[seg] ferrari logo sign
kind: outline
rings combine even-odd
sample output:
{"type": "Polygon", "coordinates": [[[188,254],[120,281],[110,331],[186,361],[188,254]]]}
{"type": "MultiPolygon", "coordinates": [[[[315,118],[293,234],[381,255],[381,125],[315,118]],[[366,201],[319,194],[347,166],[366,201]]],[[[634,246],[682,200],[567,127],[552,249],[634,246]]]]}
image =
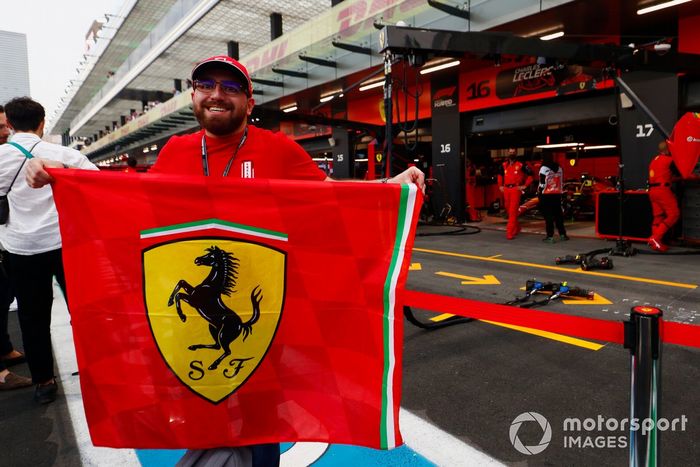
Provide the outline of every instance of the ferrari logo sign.
{"type": "Polygon", "coordinates": [[[214,403],[220,402],[244,384],[263,360],[278,327],[284,302],[286,259],[285,253],[271,247],[248,241],[213,237],[200,237],[157,244],[143,251],[144,294],[149,324],[158,348],[164,360],[180,381],[197,394],[214,403]]]}

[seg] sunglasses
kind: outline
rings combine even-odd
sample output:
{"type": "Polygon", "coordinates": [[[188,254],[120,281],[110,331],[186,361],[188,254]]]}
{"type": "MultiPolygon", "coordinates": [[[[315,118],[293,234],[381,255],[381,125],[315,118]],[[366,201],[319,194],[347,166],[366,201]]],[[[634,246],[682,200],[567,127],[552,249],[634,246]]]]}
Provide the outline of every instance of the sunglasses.
{"type": "Polygon", "coordinates": [[[194,89],[206,94],[213,93],[217,84],[218,84],[223,92],[228,95],[237,95],[243,93],[247,94],[243,85],[235,81],[227,81],[209,80],[206,79],[202,80],[193,80],[194,89]]]}

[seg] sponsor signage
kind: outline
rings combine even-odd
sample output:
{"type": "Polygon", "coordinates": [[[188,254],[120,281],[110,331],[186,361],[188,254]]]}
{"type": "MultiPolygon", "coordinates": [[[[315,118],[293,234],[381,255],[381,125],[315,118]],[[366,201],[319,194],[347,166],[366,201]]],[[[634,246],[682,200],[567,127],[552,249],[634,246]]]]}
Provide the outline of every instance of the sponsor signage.
{"type": "MultiPolygon", "coordinates": [[[[241,62],[246,64],[248,71],[252,74],[261,69],[288,58],[293,57],[311,44],[319,44],[328,38],[335,36],[344,41],[362,41],[377,31],[373,25],[376,18],[381,17],[384,22],[395,24],[398,20],[414,16],[421,12],[432,8],[423,0],[348,0],[320,15],[315,19],[273,41],[269,44],[242,58],[241,62]]],[[[314,50],[314,55],[324,55],[333,51],[334,47],[328,42],[326,49],[314,50]]]]}
{"type": "MultiPolygon", "coordinates": [[[[430,118],[438,109],[457,107],[459,112],[466,112],[499,106],[508,105],[582,92],[610,88],[614,86],[613,80],[604,77],[601,69],[575,65],[564,67],[558,67],[554,65],[543,65],[521,61],[508,64],[506,68],[490,66],[460,73],[458,85],[444,87],[440,87],[430,100],[427,92],[420,93],[416,87],[411,87],[409,92],[411,96],[419,92],[419,119],[430,118]]],[[[380,90],[367,97],[363,96],[348,101],[348,120],[380,125],[385,124],[383,109],[383,100],[380,90]]],[[[404,95],[399,91],[399,102],[404,103],[404,95]]],[[[427,80],[421,86],[424,90],[428,84],[427,80]]]]}
{"type": "Polygon", "coordinates": [[[603,75],[602,69],[577,65],[552,65],[524,62],[519,62],[505,68],[490,66],[476,70],[460,73],[460,91],[459,112],[465,112],[553,97],[574,93],[613,87],[614,82],[603,75]]]}
{"type": "Polygon", "coordinates": [[[458,77],[456,73],[431,80],[432,132],[432,166],[433,176],[437,179],[437,183],[446,189],[440,190],[435,190],[431,199],[433,209],[435,213],[442,213],[459,217],[463,215],[463,201],[464,197],[459,190],[463,176],[463,172],[460,154],[460,122],[458,105],[459,99],[458,77]]]}
{"type": "Polygon", "coordinates": [[[456,92],[457,90],[457,86],[449,86],[438,90],[432,99],[432,107],[434,112],[436,108],[437,109],[457,107],[458,101],[456,92]]]}

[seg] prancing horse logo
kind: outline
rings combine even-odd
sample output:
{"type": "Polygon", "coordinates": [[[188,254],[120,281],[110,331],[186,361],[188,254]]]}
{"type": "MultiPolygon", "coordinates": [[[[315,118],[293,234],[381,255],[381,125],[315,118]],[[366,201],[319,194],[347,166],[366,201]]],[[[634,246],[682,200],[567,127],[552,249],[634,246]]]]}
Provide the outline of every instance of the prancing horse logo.
{"type": "Polygon", "coordinates": [[[258,320],[260,316],[260,304],[263,298],[259,285],[254,288],[250,295],[253,313],[248,321],[243,322],[236,312],[228,307],[221,299],[222,295],[230,296],[236,283],[239,262],[232,254],[214,246],[206,249],[206,254],[196,258],[194,263],[199,266],[207,266],[211,267],[209,274],[200,284],[194,287],[182,279],[178,282],[170,296],[168,302],[169,307],[175,304],[178,315],[183,323],[187,320],[181,308],[181,300],[195,309],[209,324],[209,328],[214,344],[195,344],[188,346],[188,350],[209,349],[223,349],[223,353],[209,365],[208,370],[215,370],[223,360],[231,354],[230,344],[242,334],[244,341],[252,331],[252,327],[258,320]]]}
{"type": "Polygon", "coordinates": [[[210,236],[179,238],[146,247],[143,251],[143,283],[147,317],[156,345],[164,361],[178,379],[192,391],[213,403],[221,402],[247,382],[265,358],[271,346],[280,322],[285,299],[286,269],[286,252],[265,243],[228,237],[225,232],[222,236],[210,236]]]}

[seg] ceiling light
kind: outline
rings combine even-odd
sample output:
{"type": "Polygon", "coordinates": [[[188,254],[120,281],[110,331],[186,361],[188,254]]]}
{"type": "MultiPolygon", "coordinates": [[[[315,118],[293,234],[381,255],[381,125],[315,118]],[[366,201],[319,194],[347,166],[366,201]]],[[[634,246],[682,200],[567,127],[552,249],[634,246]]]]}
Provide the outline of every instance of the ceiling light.
{"type": "Polygon", "coordinates": [[[419,70],[421,75],[427,74],[441,70],[452,67],[460,65],[460,60],[453,60],[442,63],[438,64],[429,66],[426,68],[419,70]]]}
{"type": "Polygon", "coordinates": [[[666,8],[675,6],[692,1],[690,0],[674,0],[648,7],[637,10],[637,15],[641,15],[649,13],[666,8]]]}
{"type": "Polygon", "coordinates": [[[618,147],[615,145],[594,145],[590,146],[586,146],[582,149],[587,150],[608,149],[612,149],[618,147]]]}
{"type": "Polygon", "coordinates": [[[582,145],[582,143],[578,143],[574,142],[572,143],[566,143],[548,144],[538,145],[535,147],[543,149],[559,148],[572,147],[576,147],[582,145]]]}
{"type": "Polygon", "coordinates": [[[282,109],[283,112],[288,113],[296,111],[298,109],[297,105],[293,105],[282,109]]]}
{"type": "Polygon", "coordinates": [[[559,38],[564,36],[564,31],[558,31],[553,33],[541,36],[540,39],[545,41],[554,39],[559,38]]]}
{"type": "Polygon", "coordinates": [[[339,98],[343,97],[342,88],[330,91],[320,95],[320,102],[323,103],[330,101],[337,97],[339,98]]]}
{"type": "Polygon", "coordinates": [[[561,23],[550,23],[545,26],[536,30],[529,31],[521,36],[527,38],[538,37],[543,36],[557,31],[561,31],[564,29],[564,25],[561,23]]]}
{"type": "Polygon", "coordinates": [[[381,81],[370,82],[372,83],[366,83],[359,87],[359,91],[364,91],[382,86],[384,85],[384,80],[379,80],[381,81]]]}

